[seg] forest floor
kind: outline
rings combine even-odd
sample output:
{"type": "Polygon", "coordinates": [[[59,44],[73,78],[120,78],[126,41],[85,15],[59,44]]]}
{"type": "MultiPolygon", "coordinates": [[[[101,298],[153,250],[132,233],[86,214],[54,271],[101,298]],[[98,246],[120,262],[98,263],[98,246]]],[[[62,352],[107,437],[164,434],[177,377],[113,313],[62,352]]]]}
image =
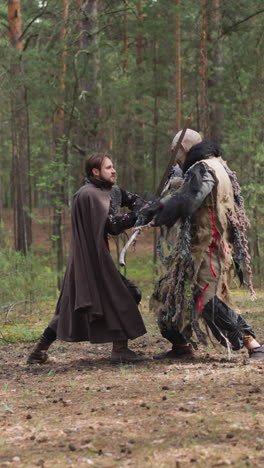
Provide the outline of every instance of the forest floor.
{"type": "MultiPolygon", "coordinates": [[[[0,467],[84,467],[91,466],[95,468],[130,467],[146,468],[213,467],[264,467],[264,412],[263,383],[264,363],[250,364],[245,351],[236,352],[229,361],[223,349],[200,347],[195,353],[195,359],[180,359],[176,361],[157,361],[152,358],[153,354],[168,349],[168,344],[160,336],[153,317],[148,311],[147,302],[143,302],[142,311],[149,333],[131,343],[131,348],[145,353],[150,360],[134,365],[112,365],[109,361],[110,345],[92,345],[88,343],[55,343],[50,350],[51,361],[43,365],[28,366],[25,361],[34,343],[11,343],[0,342],[1,366],[0,371],[0,467]]],[[[236,298],[246,320],[253,324],[259,338],[264,341],[263,318],[264,294],[260,292],[258,302],[250,303],[245,293],[235,292],[236,298]]]]}

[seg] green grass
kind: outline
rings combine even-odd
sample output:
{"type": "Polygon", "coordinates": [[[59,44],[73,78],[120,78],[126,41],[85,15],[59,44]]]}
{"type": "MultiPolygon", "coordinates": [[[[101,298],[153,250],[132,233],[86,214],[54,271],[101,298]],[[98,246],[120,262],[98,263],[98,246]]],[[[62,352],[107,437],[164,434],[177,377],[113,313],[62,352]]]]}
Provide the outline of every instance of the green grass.
{"type": "MultiPolygon", "coordinates": [[[[45,300],[41,299],[30,304],[19,304],[10,310],[6,318],[6,311],[0,308],[0,344],[10,343],[29,343],[37,340],[53,315],[56,303],[56,299],[45,300]]],[[[141,305],[141,311],[148,330],[156,330],[156,320],[152,313],[149,313],[148,300],[153,290],[154,284],[157,277],[154,270],[153,263],[153,258],[151,254],[144,256],[136,256],[130,253],[127,258],[126,272],[123,267],[120,269],[121,273],[134,282],[141,289],[143,299],[141,305]]],[[[264,292],[257,290],[257,301],[252,302],[247,289],[236,289],[232,291],[233,302],[241,312],[243,316],[253,327],[257,333],[262,335],[263,312],[264,292]]]]}
{"type": "Polygon", "coordinates": [[[55,301],[50,301],[46,302],[34,304],[27,310],[20,305],[11,312],[13,313],[9,315],[6,321],[3,315],[1,318],[1,324],[0,343],[28,343],[33,341],[37,341],[44,329],[53,315],[55,307],[55,301]]]}
{"type": "Polygon", "coordinates": [[[147,255],[143,257],[139,257],[130,255],[127,260],[126,271],[124,268],[120,268],[120,272],[125,275],[128,279],[132,280],[140,289],[144,290],[144,294],[149,295],[153,289],[155,278],[155,273],[153,263],[153,255],[147,255]]]}
{"type": "Polygon", "coordinates": [[[37,341],[45,326],[39,327],[41,326],[36,326],[33,328],[26,328],[29,324],[17,324],[13,326],[12,325],[4,326],[2,330],[2,341],[10,343],[28,343],[37,341]]]}

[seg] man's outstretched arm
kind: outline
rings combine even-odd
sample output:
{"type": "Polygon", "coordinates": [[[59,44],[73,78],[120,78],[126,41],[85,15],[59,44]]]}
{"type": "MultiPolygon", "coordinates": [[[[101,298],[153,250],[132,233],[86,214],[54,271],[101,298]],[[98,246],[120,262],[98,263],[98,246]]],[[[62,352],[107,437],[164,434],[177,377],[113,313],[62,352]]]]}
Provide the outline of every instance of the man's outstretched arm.
{"type": "Polygon", "coordinates": [[[185,218],[194,214],[212,190],[216,182],[213,174],[209,171],[205,165],[201,163],[194,166],[187,175],[183,185],[181,191],[177,193],[168,201],[164,204],[161,204],[157,211],[157,212],[154,222],[155,226],[164,225],[171,228],[179,218],[185,218]]]}

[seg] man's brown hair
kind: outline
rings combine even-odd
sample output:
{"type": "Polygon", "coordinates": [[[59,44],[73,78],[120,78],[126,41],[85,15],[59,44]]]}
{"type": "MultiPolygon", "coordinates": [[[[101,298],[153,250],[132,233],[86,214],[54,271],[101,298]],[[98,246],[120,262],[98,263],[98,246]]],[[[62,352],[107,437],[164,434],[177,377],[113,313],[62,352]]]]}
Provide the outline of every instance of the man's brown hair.
{"type": "Polygon", "coordinates": [[[94,153],[90,155],[89,155],[85,163],[85,172],[87,177],[91,177],[93,176],[92,169],[95,168],[99,170],[101,169],[102,163],[103,161],[106,157],[112,160],[112,157],[106,153],[94,153]]]}

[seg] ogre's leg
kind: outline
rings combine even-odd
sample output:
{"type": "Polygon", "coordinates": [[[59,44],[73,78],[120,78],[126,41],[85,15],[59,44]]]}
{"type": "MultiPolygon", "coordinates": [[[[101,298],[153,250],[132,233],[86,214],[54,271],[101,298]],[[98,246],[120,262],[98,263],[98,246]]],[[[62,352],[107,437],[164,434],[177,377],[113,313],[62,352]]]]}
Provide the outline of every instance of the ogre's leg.
{"type": "Polygon", "coordinates": [[[224,303],[219,297],[215,296],[207,303],[202,312],[202,316],[215,337],[223,346],[227,347],[227,340],[231,345],[233,350],[240,350],[245,344],[245,336],[251,336],[255,338],[254,332],[252,328],[244,319],[241,315],[235,312],[224,303]]]}
{"type": "Polygon", "coordinates": [[[172,349],[166,352],[158,354],[159,355],[154,355],[154,359],[160,360],[163,359],[176,359],[183,356],[193,356],[193,351],[191,345],[187,343],[186,339],[183,335],[179,330],[176,323],[172,322],[169,324],[164,321],[164,315],[161,310],[158,317],[158,325],[162,336],[168,340],[172,345],[172,349]]]}

